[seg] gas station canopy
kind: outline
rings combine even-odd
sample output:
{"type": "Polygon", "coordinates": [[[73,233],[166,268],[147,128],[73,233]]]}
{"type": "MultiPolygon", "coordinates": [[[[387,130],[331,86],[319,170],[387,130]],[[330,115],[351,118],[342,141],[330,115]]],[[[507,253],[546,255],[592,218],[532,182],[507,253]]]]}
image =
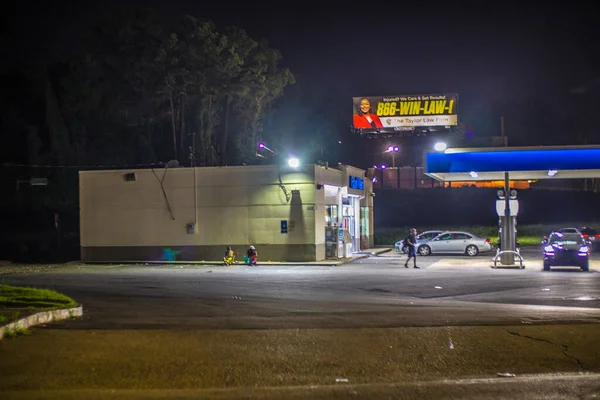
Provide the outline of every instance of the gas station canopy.
{"type": "Polygon", "coordinates": [[[505,179],[505,173],[509,173],[511,180],[567,179],[580,178],[593,178],[600,177],[600,146],[546,146],[542,147],[507,147],[485,148],[463,148],[447,149],[443,152],[425,153],[425,174],[435,179],[448,182],[457,181],[493,181],[505,179]]]}

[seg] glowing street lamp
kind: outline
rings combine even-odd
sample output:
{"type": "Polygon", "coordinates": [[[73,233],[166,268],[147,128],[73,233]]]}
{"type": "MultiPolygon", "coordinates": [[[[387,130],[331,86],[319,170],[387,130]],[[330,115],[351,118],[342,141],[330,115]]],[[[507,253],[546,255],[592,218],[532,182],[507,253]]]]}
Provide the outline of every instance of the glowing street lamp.
{"type": "Polygon", "coordinates": [[[278,154],[272,150],[263,143],[265,142],[259,142],[257,145],[258,149],[263,149],[268,151],[274,154],[278,154]]]}
{"type": "Polygon", "coordinates": [[[300,164],[300,160],[294,157],[290,157],[288,161],[288,165],[292,168],[298,168],[300,164]]]}
{"type": "Polygon", "coordinates": [[[447,144],[444,142],[436,142],[434,146],[434,150],[440,152],[442,152],[446,150],[447,148],[447,144]]]}

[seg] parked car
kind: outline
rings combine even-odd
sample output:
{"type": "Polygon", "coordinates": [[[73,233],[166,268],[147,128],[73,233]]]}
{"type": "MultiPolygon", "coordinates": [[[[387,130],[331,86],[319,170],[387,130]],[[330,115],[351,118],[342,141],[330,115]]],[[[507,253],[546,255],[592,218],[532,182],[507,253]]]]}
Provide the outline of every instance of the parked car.
{"type": "Polygon", "coordinates": [[[590,242],[592,251],[596,251],[600,250],[600,233],[596,230],[592,228],[588,227],[581,227],[579,230],[584,238],[590,242]]]}
{"type": "MultiPolygon", "coordinates": [[[[430,231],[425,231],[420,234],[418,234],[416,238],[417,242],[422,241],[430,240],[437,236],[444,231],[440,230],[428,230],[430,231]]],[[[400,240],[395,243],[395,247],[396,251],[400,252],[401,251],[406,254],[408,253],[408,246],[404,246],[403,243],[404,239],[403,239],[401,240],[400,240]]]]}
{"type": "Polygon", "coordinates": [[[475,256],[480,253],[492,251],[493,247],[489,238],[484,238],[468,232],[458,231],[446,231],[430,240],[422,241],[417,241],[417,251],[422,256],[427,256],[436,253],[452,253],[465,254],[471,256],[475,256]]]}
{"type": "Polygon", "coordinates": [[[543,266],[544,271],[550,271],[552,266],[578,266],[584,271],[589,271],[589,264],[590,248],[588,243],[580,233],[555,231],[550,234],[548,238],[542,240],[544,257],[543,266]]]}
{"type": "MultiPolygon", "coordinates": [[[[581,235],[586,243],[591,246],[593,243],[591,239],[589,237],[589,233],[593,231],[594,232],[595,232],[593,229],[589,228],[577,228],[570,227],[566,228],[561,228],[551,232],[547,235],[543,237],[543,241],[548,240],[551,235],[555,232],[558,232],[564,234],[568,233],[577,234],[581,235]],[[587,229],[588,234],[584,235],[583,231],[581,230],[586,229],[587,229]]],[[[594,237],[596,236],[594,233],[594,237]]]]}

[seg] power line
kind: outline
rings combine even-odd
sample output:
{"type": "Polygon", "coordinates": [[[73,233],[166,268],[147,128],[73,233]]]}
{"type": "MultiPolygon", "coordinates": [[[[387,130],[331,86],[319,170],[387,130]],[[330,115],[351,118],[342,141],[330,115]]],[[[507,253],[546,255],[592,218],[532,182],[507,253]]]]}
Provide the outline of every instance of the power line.
{"type": "Polygon", "coordinates": [[[163,167],[168,164],[163,162],[156,163],[132,164],[126,164],[120,165],[116,164],[100,165],[53,165],[31,164],[3,163],[0,166],[10,168],[12,167],[17,168],[61,168],[84,169],[107,169],[130,168],[135,168],[146,167],[150,168],[159,166],[163,167]]]}

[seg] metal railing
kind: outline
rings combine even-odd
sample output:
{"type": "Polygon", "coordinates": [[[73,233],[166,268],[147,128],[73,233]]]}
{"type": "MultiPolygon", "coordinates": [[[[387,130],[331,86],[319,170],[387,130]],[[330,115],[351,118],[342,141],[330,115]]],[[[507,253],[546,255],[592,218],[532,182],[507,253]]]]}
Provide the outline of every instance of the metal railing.
{"type": "Polygon", "coordinates": [[[500,256],[505,253],[512,253],[516,255],[519,259],[520,267],[520,269],[524,269],[525,267],[523,263],[523,258],[520,254],[519,252],[511,250],[506,250],[502,251],[499,251],[493,259],[493,267],[491,268],[497,268],[497,261],[499,257],[500,256]]]}

